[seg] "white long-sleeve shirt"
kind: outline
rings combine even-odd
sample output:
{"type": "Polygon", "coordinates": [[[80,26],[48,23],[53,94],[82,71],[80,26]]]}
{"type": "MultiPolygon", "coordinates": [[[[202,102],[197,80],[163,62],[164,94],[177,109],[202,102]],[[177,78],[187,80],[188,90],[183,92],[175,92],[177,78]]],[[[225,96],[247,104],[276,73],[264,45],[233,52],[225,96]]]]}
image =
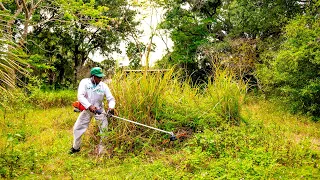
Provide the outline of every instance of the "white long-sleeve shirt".
{"type": "Polygon", "coordinates": [[[109,88],[105,83],[101,81],[98,85],[93,84],[90,78],[86,78],[81,80],[78,88],[78,100],[87,110],[91,104],[98,108],[103,108],[103,100],[104,96],[105,96],[108,102],[108,107],[110,108],[114,108],[115,106],[115,100],[109,88]]]}

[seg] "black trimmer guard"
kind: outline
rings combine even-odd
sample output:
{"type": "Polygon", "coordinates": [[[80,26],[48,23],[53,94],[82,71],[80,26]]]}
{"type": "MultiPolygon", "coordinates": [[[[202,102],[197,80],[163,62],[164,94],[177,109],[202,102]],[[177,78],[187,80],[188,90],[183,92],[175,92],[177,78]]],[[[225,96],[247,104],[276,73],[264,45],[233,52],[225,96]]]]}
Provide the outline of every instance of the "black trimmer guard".
{"type": "Polygon", "coordinates": [[[170,138],[170,141],[174,141],[177,140],[176,136],[172,134],[170,138]]]}

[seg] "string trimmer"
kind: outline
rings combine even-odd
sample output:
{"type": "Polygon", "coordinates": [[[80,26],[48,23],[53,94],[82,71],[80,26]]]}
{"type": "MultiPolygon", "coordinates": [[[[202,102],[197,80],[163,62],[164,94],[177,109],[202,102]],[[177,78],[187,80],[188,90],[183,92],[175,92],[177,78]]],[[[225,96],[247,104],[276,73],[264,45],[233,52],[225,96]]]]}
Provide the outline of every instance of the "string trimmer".
{"type": "Polygon", "coordinates": [[[170,141],[174,141],[177,140],[177,139],[173,132],[169,132],[164,130],[153,127],[137,122],[131,120],[116,116],[112,114],[108,111],[106,112],[108,113],[104,113],[100,110],[96,110],[96,114],[103,114],[107,116],[107,117],[111,117],[122,120],[132,123],[142,126],[155,130],[165,133],[166,133],[170,135],[170,141]]]}

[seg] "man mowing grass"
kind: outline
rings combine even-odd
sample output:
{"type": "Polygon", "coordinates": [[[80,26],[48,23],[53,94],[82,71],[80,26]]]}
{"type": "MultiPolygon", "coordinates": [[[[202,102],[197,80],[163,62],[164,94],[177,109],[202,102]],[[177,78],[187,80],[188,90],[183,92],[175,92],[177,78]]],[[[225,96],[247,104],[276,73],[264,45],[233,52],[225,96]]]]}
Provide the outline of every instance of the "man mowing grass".
{"type": "MultiPolygon", "coordinates": [[[[86,131],[93,116],[98,121],[100,133],[102,133],[107,129],[108,123],[107,118],[104,114],[105,110],[104,109],[103,100],[105,95],[108,102],[108,109],[109,113],[114,114],[115,100],[108,86],[103,82],[101,82],[101,78],[105,76],[102,71],[101,67],[95,67],[90,70],[91,78],[86,78],[81,80],[78,89],[78,94],[77,96],[79,101],[83,108],[75,123],[73,129],[73,137],[74,135],[73,145],[69,153],[73,154],[80,151],[81,139],[82,136],[86,131]],[[100,114],[96,114],[96,110],[100,110],[104,113],[100,114]]],[[[102,137],[98,146],[98,154],[102,153],[104,147],[102,141],[102,137]]]]}

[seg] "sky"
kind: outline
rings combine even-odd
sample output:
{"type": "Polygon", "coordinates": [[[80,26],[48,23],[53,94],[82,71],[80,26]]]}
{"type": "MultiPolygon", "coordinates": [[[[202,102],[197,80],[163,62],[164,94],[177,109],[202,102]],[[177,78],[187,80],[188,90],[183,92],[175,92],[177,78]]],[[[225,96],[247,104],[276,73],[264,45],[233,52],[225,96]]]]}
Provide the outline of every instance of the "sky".
{"type": "MultiPolygon", "coordinates": [[[[140,41],[144,43],[144,44],[148,44],[149,43],[151,34],[153,29],[156,29],[156,27],[161,21],[164,12],[163,10],[159,8],[155,9],[149,8],[139,8],[139,11],[141,14],[137,16],[137,20],[141,22],[141,24],[138,28],[139,30],[143,30],[144,31],[141,37],[140,36],[140,41]]],[[[156,45],[155,51],[150,53],[149,58],[149,66],[153,66],[157,60],[161,59],[165,54],[166,52],[166,45],[161,38],[161,37],[155,35],[153,38],[152,42],[156,45]]],[[[115,53],[113,55],[114,59],[118,60],[120,66],[126,66],[130,63],[126,55],[126,45],[124,42],[120,44],[120,48],[122,52],[121,54],[115,53]]],[[[98,54],[100,53],[98,52],[95,53],[90,55],[90,58],[94,60],[95,61],[100,62],[105,59],[102,55],[98,54]]],[[[162,36],[170,49],[173,45],[173,43],[170,39],[168,34],[165,35],[162,31],[157,30],[157,32],[161,32],[163,34],[162,36]]],[[[145,65],[145,54],[142,58],[142,65],[145,65]]]]}

